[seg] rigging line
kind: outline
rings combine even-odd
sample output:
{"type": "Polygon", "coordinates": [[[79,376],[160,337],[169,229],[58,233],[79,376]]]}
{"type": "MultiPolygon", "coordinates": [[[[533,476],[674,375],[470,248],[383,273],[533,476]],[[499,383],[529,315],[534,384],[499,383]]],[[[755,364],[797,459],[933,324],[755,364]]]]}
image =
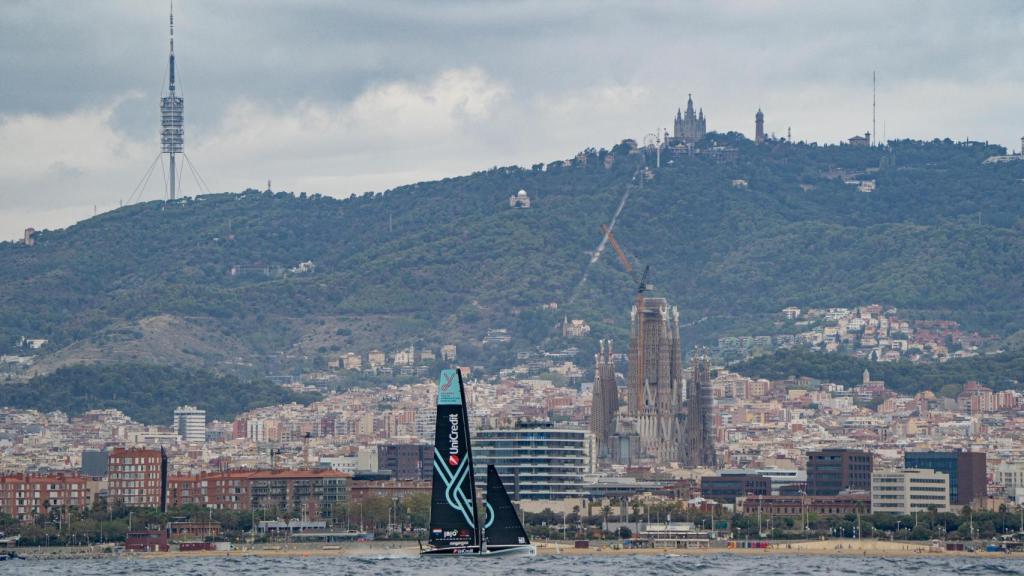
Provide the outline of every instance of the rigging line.
{"type": "Polygon", "coordinates": [[[206,193],[208,194],[212,193],[210,188],[201,174],[198,169],[187,155],[188,154],[183,153],[190,167],[198,177],[202,187],[205,188],[206,193]]]}
{"type": "Polygon", "coordinates": [[[156,163],[159,159],[160,153],[158,153],[153,160],[146,171],[129,196],[128,203],[131,204],[136,194],[141,194],[140,190],[145,188],[145,186],[154,168],[156,163]]]}
{"type": "Polygon", "coordinates": [[[147,169],[140,178],[140,179],[130,193],[128,199],[129,205],[133,200],[140,187],[142,186],[154,165],[157,159],[155,156],[153,160],[147,169]]]}
{"type": "Polygon", "coordinates": [[[188,167],[192,175],[195,182],[200,193],[204,192],[202,183],[199,180],[194,166],[192,162],[183,153],[183,158],[184,162],[188,167]]]}
{"type": "MultiPolygon", "coordinates": [[[[180,166],[177,171],[178,173],[176,177],[177,190],[175,192],[175,196],[176,198],[180,197],[182,188],[182,180],[181,176],[183,176],[185,166],[183,161],[182,166],[180,166]]],[[[183,151],[180,155],[184,156],[183,151]]]]}
{"type": "Polygon", "coordinates": [[[153,173],[153,168],[155,168],[155,161],[146,177],[146,182],[140,190],[138,198],[141,201],[142,193],[146,188],[151,177],[153,173]]]}
{"type": "Polygon", "coordinates": [[[153,162],[150,167],[150,169],[145,178],[145,181],[135,197],[135,201],[141,201],[143,195],[154,172],[156,163],[160,158],[159,153],[157,157],[153,162]]]}
{"type": "Polygon", "coordinates": [[[208,193],[213,193],[201,173],[191,160],[190,158],[186,157],[191,167],[192,166],[199,178],[208,193]]]}
{"type": "Polygon", "coordinates": [[[145,180],[134,194],[134,200],[137,201],[141,200],[151,178],[156,166],[160,159],[160,153],[158,152],[151,163],[144,177],[145,180]]]}
{"type": "MultiPolygon", "coordinates": [[[[208,194],[212,194],[212,190],[209,186],[207,182],[198,167],[195,167],[196,172],[203,183],[204,188],[205,187],[208,194]]],[[[190,158],[189,163],[194,166],[190,158]]]]}

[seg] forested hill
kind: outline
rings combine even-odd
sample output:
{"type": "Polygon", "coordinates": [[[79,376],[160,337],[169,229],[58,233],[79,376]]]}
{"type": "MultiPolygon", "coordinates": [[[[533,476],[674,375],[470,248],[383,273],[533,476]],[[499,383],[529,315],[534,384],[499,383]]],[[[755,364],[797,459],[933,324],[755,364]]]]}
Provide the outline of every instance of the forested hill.
{"type": "Polygon", "coordinates": [[[471,354],[488,328],[509,328],[516,348],[535,344],[552,335],[563,314],[588,320],[594,337],[625,337],[634,286],[609,249],[589,271],[586,282],[578,289],[600,235],[599,224],[609,222],[627,187],[633,187],[614,232],[631,259],[651,266],[656,290],[681,306],[688,342],[698,341],[737,327],[758,325],[785,306],[848,306],[875,302],[900,307],[911,315],[958,319],[969,327],[1008,336],[1024,326],[1024,161],[982,165],[982,159],[1005,150],[978,143],[897,141],[891,149],[779,144],[757,146],[737,135],[710,135],[704,151],[714,142],[737,147],[737,154],[663,155],[660,169],[652,157],[621,144],[608,151],[587,151],[571,162],[497,169],[340,200],[316,195],[250,191],[130,205],[62,230],[37,232],[34,245],[0,243],[0,353],[17,353],[21,337],[49,339],[42,351],[64,364],[104,358],[176,364],[261,365],[269,354],[288,350],[308,353],[454,341],[471,354]],[[524,188],[533,202],[529,209],[511,209],[508,197],[524,188]],[[855,180],[876,182],[874,192],[859,192],[855,180]],[[652,168],[641,188],[639,168],[652,168]],[[540,308],[551,301],[560,305],[555,311],[540,308]],[[301,262],[313,262],[312,271],[301,271],[301,262]]]}

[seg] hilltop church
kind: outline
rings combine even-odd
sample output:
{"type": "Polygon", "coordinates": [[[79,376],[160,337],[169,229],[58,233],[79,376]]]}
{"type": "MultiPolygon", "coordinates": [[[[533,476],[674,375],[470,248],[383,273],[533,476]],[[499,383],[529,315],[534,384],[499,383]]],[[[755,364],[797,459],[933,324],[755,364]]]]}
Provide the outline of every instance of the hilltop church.
{"type": "Polygon", "coordinates": [[[702,108],[697,112],[695,112],[692,94],[689,94],[685,113],[678,109],[674,122],[674,133],[671,137],[666,134],[665,142],[670,146],[682,144],[686,145],[695,143],[701,140],[705,137],[707,131],[706,126],[706,120],[702,108]]]}

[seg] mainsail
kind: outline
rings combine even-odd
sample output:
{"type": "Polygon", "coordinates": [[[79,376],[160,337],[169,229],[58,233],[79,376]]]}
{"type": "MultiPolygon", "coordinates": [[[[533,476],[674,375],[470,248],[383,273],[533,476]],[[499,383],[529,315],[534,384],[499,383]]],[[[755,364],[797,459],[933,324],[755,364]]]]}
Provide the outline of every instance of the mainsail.
{"type": "Polygon", "coordinates": [[[430,544],[436,548],[443,548],[479,545],[480,533],[477,516],[475,488],[463,381],[459,370],[442,370],[438,383],[437,408],[434,449],[430,528],[430,544]]]}
{"type": "Polygon", "coordinates": [[[507,545],[524,545],[529,544],[529,540],[515,508],[512,503],[494,466],[489,464],[487,468],[487,487],[485,507],[486,512],[484,533],[488,547],[507,545]]]}

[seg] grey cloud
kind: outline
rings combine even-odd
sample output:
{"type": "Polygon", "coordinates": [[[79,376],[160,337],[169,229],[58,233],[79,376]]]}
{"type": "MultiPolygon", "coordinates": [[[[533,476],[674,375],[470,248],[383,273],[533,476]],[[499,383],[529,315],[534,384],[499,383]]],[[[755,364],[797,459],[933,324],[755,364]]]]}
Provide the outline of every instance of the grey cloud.
{"type": "MultiPolygon", "coordinates": [[[[879,115],[890,137],[974,137],[1016,146],[1022,127],[1013,124],[1024,68],[1020,38],[1024,28],[1024,4],[1017,2],[822,2],[818,1],[710,2],[365,2],[238,0],[204,1],[178,0],[176,47],[186,104],[186,151],[204,151],[210,159],[194,158],[212,185],[232,190],[261,183],[272,169],[275,182],[331,183],[328,192],[345,195],[356,186],[386,187],[456,171],[566,157],[584,146],[604,146],[669,125],[672,113],[692,91],[714,129],[750,132],[753,110],[765,107],[769,129],[781,134],[791,125],[797,138],[832,142],[870,127],[871,70],[879,73],[879,115]],[[486,118],[458,123],[457,142],[431,156],[398,135],[387,163],[361,139],[345,139],[344,132],[308,135],[324,148],[304,158],[287,158],[288,150],[253,144],[235,154],[211,149],[228,115],[243,102],[287,116],[308,105],[338,114],[381,86],[425,87],[447,70],[481,70],[488,83],[504,87],[504,96],[486,118]],[[273,157],[244,157],[244,151],[273,157]]],[[[69,220],[34,221],[75,213],[66,202],[112,207],[130,191],[147,167],[157,144],[157,104],[166,68],[166,5],[162,2],[88,0],[74,3],[52,1],[5,1],[0,8],[0,135],[5,121],[28,114],[56,117],[113,106],[104,137],[111,151],[123,147],[122,165],[75,166],[75,175],[49,173],[25,180],[0,176],[0,201],[6,214],[0,238],[16,237],[20,221],[49,226],[68,225],[69,220]]],[[[285,129],[268,119],[267,130],[285,129]]]]}

